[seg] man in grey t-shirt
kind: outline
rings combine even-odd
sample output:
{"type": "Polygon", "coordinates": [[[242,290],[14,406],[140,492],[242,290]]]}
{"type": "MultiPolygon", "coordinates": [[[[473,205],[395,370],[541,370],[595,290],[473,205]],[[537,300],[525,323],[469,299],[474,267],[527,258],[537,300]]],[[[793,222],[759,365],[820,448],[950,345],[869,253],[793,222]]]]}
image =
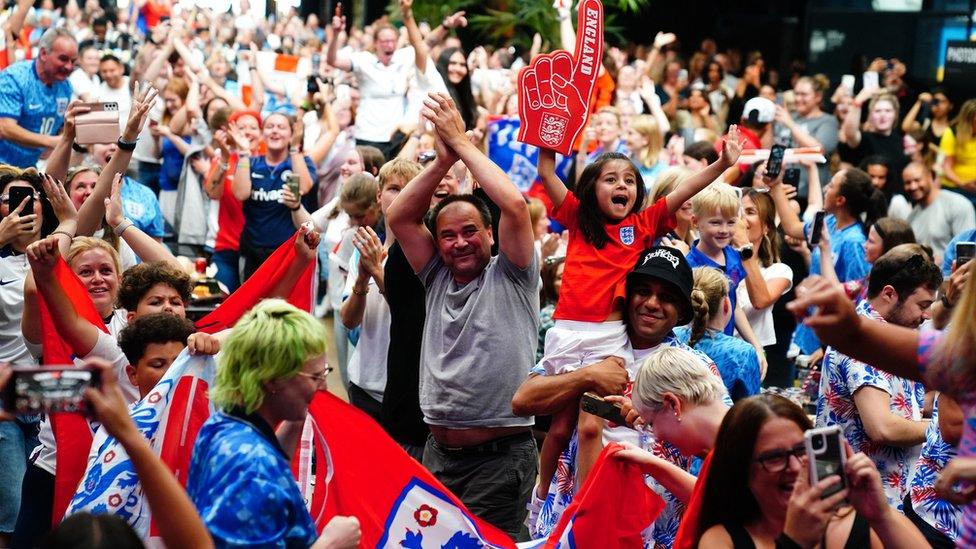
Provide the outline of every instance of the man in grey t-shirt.
{"type": "Polygon", "coordinates": [[[431,432],[424,451],[423,464],[477,515],[517,538],[525,513],[525,507],[537,474],[537,452],[530,430],[534,418],[515,416],[510,405],[513,394],[534,364],[538,327],[538,288],[539,266],[533,242],[533,233],[525,199],[508,177],[467,139],[460,114],[447,94],[431,93],[421,113],[436,127],[438,157],[416,178],[406,186],[388,210],[389,224],[410,264],[426,288],[427,315],[423,335],[420,370],[420,405],[431,432]],[[423,222],[437,184],[458,159],[462,160],[490,199],[500,208],[498,256],[491,257],[492,234],[491,217],[483,201],[471,195],[456,195],[443,200],[432,210],[432,229],[423,222]]]}
{"type": "Polygon", "coordinates": [[[932,173],[927,167],[914,161],[904,168],[902,175],[906,194],[913,204],[913,208],[907,219],[915,234],[917,242],[932,247],[937,265],[941,264],[947,245],[955,235],[974,228],[976,224],[976,213],[972,204],[964,197],[956,193],[943,191],[934,180],[932,173]]]}

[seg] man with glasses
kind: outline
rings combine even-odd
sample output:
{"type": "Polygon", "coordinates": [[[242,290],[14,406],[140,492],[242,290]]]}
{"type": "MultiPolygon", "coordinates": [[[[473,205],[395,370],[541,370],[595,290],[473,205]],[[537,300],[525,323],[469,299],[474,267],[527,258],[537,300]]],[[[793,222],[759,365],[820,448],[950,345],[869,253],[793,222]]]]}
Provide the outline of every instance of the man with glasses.
{"type": "Polygon", "coordinates": [[[59,141],[57,134],[63,124],[68,103],[72,95],[72,86],[67,80],[74,68],[78,55],[78,45],[71,33],[64,29],[51,28],[41,36],[37,60],[17,62],[0,73],[0,163],[12,165],[22,168],[34,167],[44,149],[53,149],[59,141]]]}
{"type": "MultiPolygon", "coordinates": [[[[909,476],[919,455],[920,446],[925,440],[929,420],[922,418],[925,390],[921,383],[897,377],[842,354],[832,347],[828,347],[823,360],[816,421],[818,427],[839,425],[854,452],[863,452],[874,461],[879,471],[889,504],[901,511],[903,501],[907,493],[909,476]]],[[[920,253],[921,248],[913,243],[894,248],[876,261],[870,273],[867,299],[858,304],[858,314],[877,320],[911,328],[918,328],[929,316],[929,311],[942,280],[941,269],[920,253]]]]}

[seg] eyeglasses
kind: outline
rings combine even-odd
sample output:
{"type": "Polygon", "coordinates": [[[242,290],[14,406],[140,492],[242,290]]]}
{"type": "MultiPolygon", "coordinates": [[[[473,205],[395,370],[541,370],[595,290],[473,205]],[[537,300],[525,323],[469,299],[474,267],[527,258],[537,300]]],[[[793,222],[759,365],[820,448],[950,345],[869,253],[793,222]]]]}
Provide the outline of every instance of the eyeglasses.
{"type": "Polygon", "coordinates": [[[310,378],[320,385],[326,383],[327,377],[335,368],[328,366],[325,369],[318,373],[314,373],[298,372],[298,376],[299,375],[310,378]]]}
{"type": "Polygon", "coordinates": [[[788,450],[776,450],[765,453],[757,457],[755,461],[759,462],[768,473],[778,473],[783,471],[788,468],[790,461],[790,456],[795,457],[799,460],[806,455],[806,449],[804,444],[799,444],[788,450]]]}

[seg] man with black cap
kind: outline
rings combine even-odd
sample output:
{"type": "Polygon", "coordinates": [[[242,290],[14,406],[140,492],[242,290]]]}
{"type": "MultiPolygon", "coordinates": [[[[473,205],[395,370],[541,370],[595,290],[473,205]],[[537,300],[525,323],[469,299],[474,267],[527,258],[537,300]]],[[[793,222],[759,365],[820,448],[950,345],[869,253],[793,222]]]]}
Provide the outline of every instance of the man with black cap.
{"type": "MultiPolygon", "coordinates": [[[[633,356],[622,358],[613,357],[574,371],[550,376],[540,368],[535,368],[517,390],[512,400],[513,412],[521,416],[550,414],[578,403],[584,392],[592,392],[601,396],[625,394],[644,359],[660,346],[681,347],[695,354],[718,376],[717,369],[709,357],[679,342],[673,332],[674,327],[690,322],[693,315],[691,296],[693,281],[692,271],[683,254],[675,248],[661,246],[644,250],[627,279],[626,288],[625,320],[633,356]]],[[[534,537],[546,534],[555,524],[565,506],[559,502],[572,500],[573,487],[557,477],[548,492],[559,492],[558,497],[549,497],[543,502],[530,502],[529,528],[534,537]],[[541,514],[542,507],[552,506],[541,514]]],[[[653,538],[656,543],[671,546],[680,516],[676,506],[669,503],[665,510],[655,523],[653,538]]],[[[661,451],[660,445],[653,445],[652,439],[626,427],[608,428],[604,427],[604,442],[626,440],[661,451]]],[[[572,463],[575,459],[574,452],[567,450],[561,460],[568,457],[572,463]]],[[[678,455],[676,451],[667,454],[678,455]]]]}

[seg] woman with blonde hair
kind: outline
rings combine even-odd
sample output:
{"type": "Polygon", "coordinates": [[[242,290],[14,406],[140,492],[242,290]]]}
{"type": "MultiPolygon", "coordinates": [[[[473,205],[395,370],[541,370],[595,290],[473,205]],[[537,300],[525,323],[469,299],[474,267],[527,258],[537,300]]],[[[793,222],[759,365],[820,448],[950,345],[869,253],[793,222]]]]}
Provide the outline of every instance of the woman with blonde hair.
{"type": "Polygon", "coordinates": [[[976,204],[976,134],[976,99],[971,99],[963,103],[957,116],[953,121],[951,127],[947,128],[942,135],[939,148],[944,157],[942,187],[962,194],[976,204]]]}
{"type": "Polygon", "coordinates": [[[876,154],[884,156],[890,161],[888,177],[892,193],[903,193],[902,171],[910,160],[904,153],[904,135],[898,125],[899,102],[895,95],[888,93],[878,93],[865,87],[854,100],[844,119],[841,129],[841,137],[846,146],[852,150],[857,160],[876,154]],[[862,129],[861,123],[862,105],[866,102],[869,112],[867,122],[862,129]]]}
{"type": "MultiPolygon", "coordinates": [[[[661,244],[676,247],[686,254],[695,238],[692,221],[693,215],[692,200],[687,200],[675,214],[677,222],[675,228],[662,240],[661,244]]],[[[665,169],[659,174],[655,185],[649,194],[648,204],[652,204],[671,193],[676,187],[693,174],[690,169],[679,166],[674,166],[665,169]]]]}
{"type": "Polygon", "coordinates": [[[694,316],[690,326],[678,328],[675,332],[679,339],[695,349],[704,353],[714,360],[729,393],[733,401],[758,393],[761,374],[760,361],[756,350],[752,345],[737,337],[727,335],[722,331],[733,315],[733,310],[729,295],[729,284],[724,274],[716,269],[708,267],[699,267],[694,269],[694,286],[691,294],[694,316]]]}
{"type": "Polygon", "coordinates": [[[626,143],[631,152],[631,158],[639,171],[647,189],[651,188],[660,174],[669,166],[661,153],[664,145],[660,126],[653,115],[640,115],[633,118],[625,135],[626,143]]]}

